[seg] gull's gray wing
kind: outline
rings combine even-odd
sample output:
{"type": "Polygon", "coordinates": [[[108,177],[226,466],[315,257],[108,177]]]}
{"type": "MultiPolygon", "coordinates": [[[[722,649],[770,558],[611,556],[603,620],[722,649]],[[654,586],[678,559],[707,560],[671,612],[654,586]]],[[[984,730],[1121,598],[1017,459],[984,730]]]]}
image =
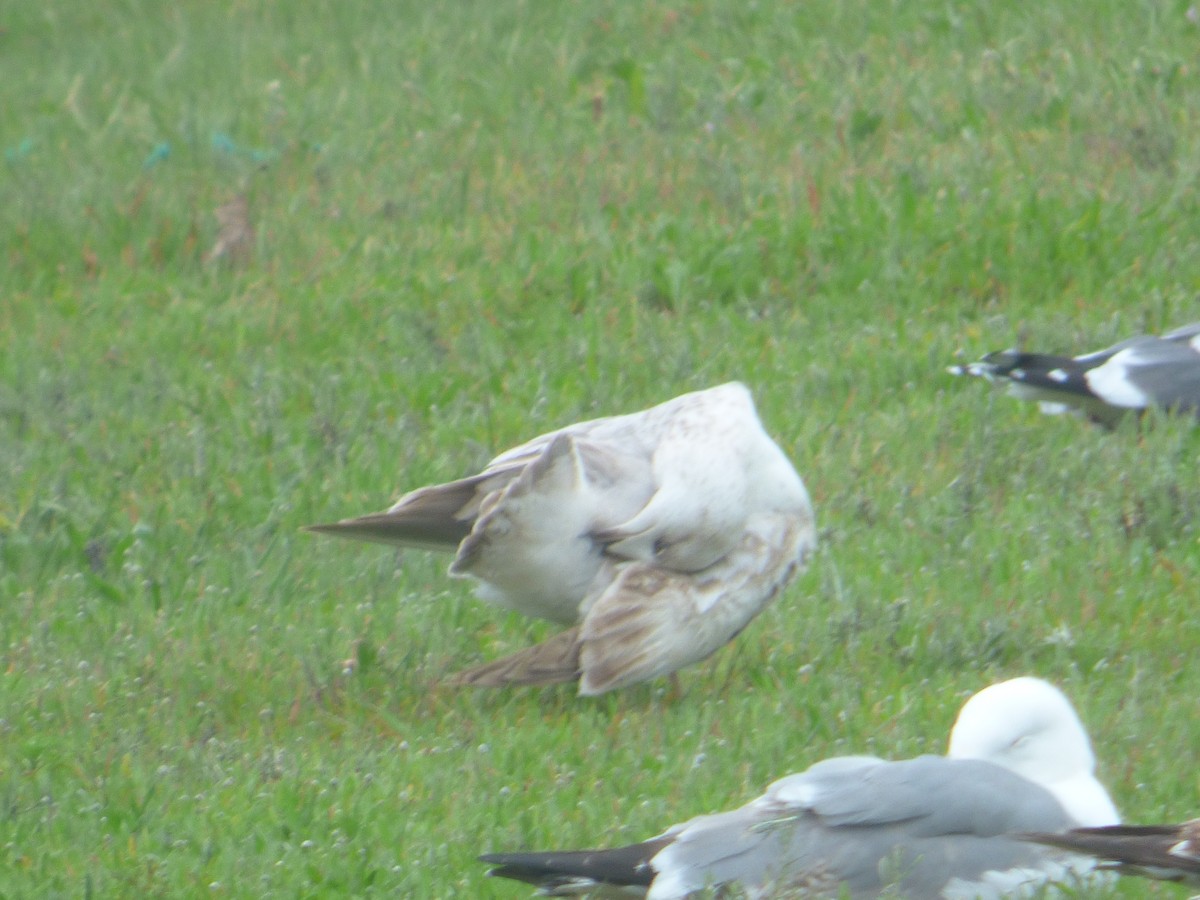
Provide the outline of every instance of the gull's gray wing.
{"type": "Polygon", "coordinates": [[[696,818],[663,834],[672,841],[651,861],[658,874],[648,895],[653,900],[684,897],[707,886],[736,882],[751,897],[764,897],[786,890],[811,890],[817,897],[847,891],[853,897],[876,897],[891,884],[904,896],[927,899],[954,895],[955,891],[983,896],[1064,875],[1060,854],[1042,852],[1010,833],[1022,831],[1054,831],[1071,826],[1071,820],[1049,792],[1003,768],[981,761],[928,756],[896,763],[861,757],[836,758],[774,783],[762,797],[733,812],[696,818]]]}
{"type": "Polygon", "coordinates": [[[1200,354],[1183,332],[1180,339],[1152,338],[1139,341],[1113,355],[1102,364],[1086,371],[1084,377],[1092,393],[1111,405],[1133,409],[1158,408],[1195,413],[1200,410],[1200,354]]]}
{"type": "Polygon", "coordinates": [[[1200,336],[1200,322],[1195,322],[1172,330],[1163,334],[1162,339],[1171,341],[1192,342],[1200,336]]]}

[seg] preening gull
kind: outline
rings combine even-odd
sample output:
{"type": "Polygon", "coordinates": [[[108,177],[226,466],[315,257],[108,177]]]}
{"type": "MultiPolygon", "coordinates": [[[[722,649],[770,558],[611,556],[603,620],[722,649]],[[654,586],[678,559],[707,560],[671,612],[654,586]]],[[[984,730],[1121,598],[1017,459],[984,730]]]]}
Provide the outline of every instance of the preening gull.
{"type": "Polygon", "coordinates": [[[1090,855],[1104,861],[1101,867],[1113,869],[1121,873],[1200,886],[1200,819],[1193,819],[1181,824],[1138,826],[1109,826],[1075,829],[1057,834],[1029,834],[1028,839],[1090,855]]]}
{"type": "Polygon", "coordinates": [[[476,580],[478,596],[497,605],[569,626],[567,630],[509,657],[459,673],[454,682],[473,685],[542,684],[579,680],[579,694],[592,695],[670,673],[709,656],[739,633],[805,564],[817,541],[813,511],[804,484],[787,457],[763,429],[748,388],[738,382],[683,395],[641,412],[581,422],[543,435],[497,456],[477,475],[408,492],[387,511],[309,528],[313,531],[389,544],[456,551],[449,573],[476,580]]]}
{"type": "Polygon", "coordinates": [[[752,900],[781,897],[901,897],[916,900],[1032,895],[1048,882],[1073,883],[1093,868],[1092,860],[1023,840],[1020,834],[1117,823],[1120,818],[1104,787],[1094,778],[1094,759],[1086,731],[1070,703],[1057,688],[1037,678],[1021,677],[990,686],[966,701],[951,732],[948,754],[891,762],[866,756],[833,757],[770,785],[765,794],[737,810],[693,818],[643,843],[609,850],[487,854],[480,859],[495,866],[489,874],[534,884],[544,896],[641,896],[653,900],[690,897],[709,888],[735,887],[752,900]]]}
{"type": "Polygon", "coordinates": [[[1022,352],[1016,349],[992,352],[976,363],[949,367],[951,374],[976,376],[1005,384],[1010,395],[1039,402],[1042,411],[1051,414],[1074,412],[1111,427],[1130,411],[1142,412],[1152,407],[1200,416],[1200,323],[1193,323],[1160,336],[1136,336],[1103,350],[1074,357],[1022,352]]]}

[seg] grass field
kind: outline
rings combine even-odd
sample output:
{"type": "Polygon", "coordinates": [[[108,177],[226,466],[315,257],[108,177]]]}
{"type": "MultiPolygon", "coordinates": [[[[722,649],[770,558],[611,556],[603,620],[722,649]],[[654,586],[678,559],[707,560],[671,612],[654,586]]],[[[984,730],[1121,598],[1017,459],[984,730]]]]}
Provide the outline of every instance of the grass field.
{"type": "MultiPolygon", "coordinates": [[[[1044,4],[852,2],[310,2],[55,0],[0,5],[0,460],[0,897],[521,897],[524,891],[486,879],[477,852],[632,841],[689,816],[742,803],[774,778],[832,754],[940,752],[961,699],[994,679],[1033,672],[1065,687],[1091,730],[1105,781],[1131,822],[1200,815],[1196,683],[1200,675],[1198,438],[1187,423],[1165,420],[1108,433],[1033,410],[943,373],[947,363],[1013,344],[1022,328],[1038,350],[1078,350],[1199,319],[1200,28],[1186,2],[1051,0],[1044,4]],[[731,378],[750,384],[768,426],[805,476],[818,509],[824,545],[811,567],[730,649],[682,674],[678,697],[658,682],[589,701],[566,689],[463,692],[438,686],[445,673],[529,644],[547,629],[482,605],[431,556],[319,539],[299,527],[382,507],[406,488],[471,472],[498,450],[567,421],[630,410],[731,378]],[[211,260],[223,232],[213,211],[243,195],[254,238],[211,260]]],[[[1114,896],[1177,896],[1175,888],[1123,883],[1114,896]]]]}

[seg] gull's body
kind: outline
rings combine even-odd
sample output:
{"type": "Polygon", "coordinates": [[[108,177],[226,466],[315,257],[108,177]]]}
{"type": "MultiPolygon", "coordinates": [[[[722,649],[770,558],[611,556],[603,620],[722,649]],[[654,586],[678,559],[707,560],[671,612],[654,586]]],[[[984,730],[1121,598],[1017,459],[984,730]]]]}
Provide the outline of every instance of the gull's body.
{"type": "Polygon", "coordinates": [[[455,551],[450,573],[476,580],[478,594],[490,603],[572,627],[546,642],[498,662],[463,673],[459,681],[474,684],[541,684],[580,678],[580,693],[593,694],[668,673],[708,656],[735,636],[803,565],[815,544],[814,516],[804,484],[784,454],[762,428],[748,389],[732,383],[679,397],[638,413],[587,421],[545,434],[496,457],[478,475],[409,492],[386,512],[313,527],[315,531],[385,543],[455,551]]]}
{"type": "Polygon", "coordinates": [[[1089,855],[1103,861],[1102,866],[1122,873],[1175,882],[1200,887],[1200,818],[1177,824],[1141,826],[1110,826],[1074,829],[1063,833],[1051,834],[1043,833],[1026,835],[1028,839],[1089,855]]]}
{"type": "Polygon", "coordinates": [[[1161,335],[1133,337],[1103,350],[1074,357],[1021,352],[1015,349],[993,352],[971,365],[949,367],[952,374],[977,376],[1006,385],[1008,393],[1019,398],[1037,401],[1045,413],[1075,412],[1112,427],[1126,414],[1154,408],[1200,416],[1200,322],[1161,335]]]}
{"type": "Polygon", "coordinates": [[[1091,860],[1023,841],[1021,833],[1119,822],[1110,797],[1093,775],[1094,761],[1086,732],[1069,702],[1056,688],[1035,678],[1017,678],[985,689],[966,702],[952,731],[948,754],[891,762],[871,757],[837,757],[772,783],[764,795],[737,810],[693,818],[644,843],[610,850],[491,854],[481,858],[495,867],[490,874],[528,882],[549,896],[633,896],[669,900],[696,896],[706,888],[735,887],[754,900],[787,896],[820,898],[901,896],[911,900],[1032,896],[1048,882],[1077,880],[1091,871],[1091,860]]]}

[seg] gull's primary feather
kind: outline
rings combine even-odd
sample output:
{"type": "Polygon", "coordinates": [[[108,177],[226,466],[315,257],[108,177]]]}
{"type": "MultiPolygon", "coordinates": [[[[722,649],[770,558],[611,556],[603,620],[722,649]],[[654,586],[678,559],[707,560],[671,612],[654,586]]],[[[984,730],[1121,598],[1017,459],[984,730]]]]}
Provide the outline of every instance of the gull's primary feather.
{"type": "Polygon", "coordinates": [[[1025,835],[1026,839],[1090,855],[1103,861],[1102,865],[1121,873],[1200,886],[1200,819],[1193,819],[1179,824],[1138,826],[1134,825],[1120,825],[1073,829],[1058,833],[1033,833],[1025,835]]]}

